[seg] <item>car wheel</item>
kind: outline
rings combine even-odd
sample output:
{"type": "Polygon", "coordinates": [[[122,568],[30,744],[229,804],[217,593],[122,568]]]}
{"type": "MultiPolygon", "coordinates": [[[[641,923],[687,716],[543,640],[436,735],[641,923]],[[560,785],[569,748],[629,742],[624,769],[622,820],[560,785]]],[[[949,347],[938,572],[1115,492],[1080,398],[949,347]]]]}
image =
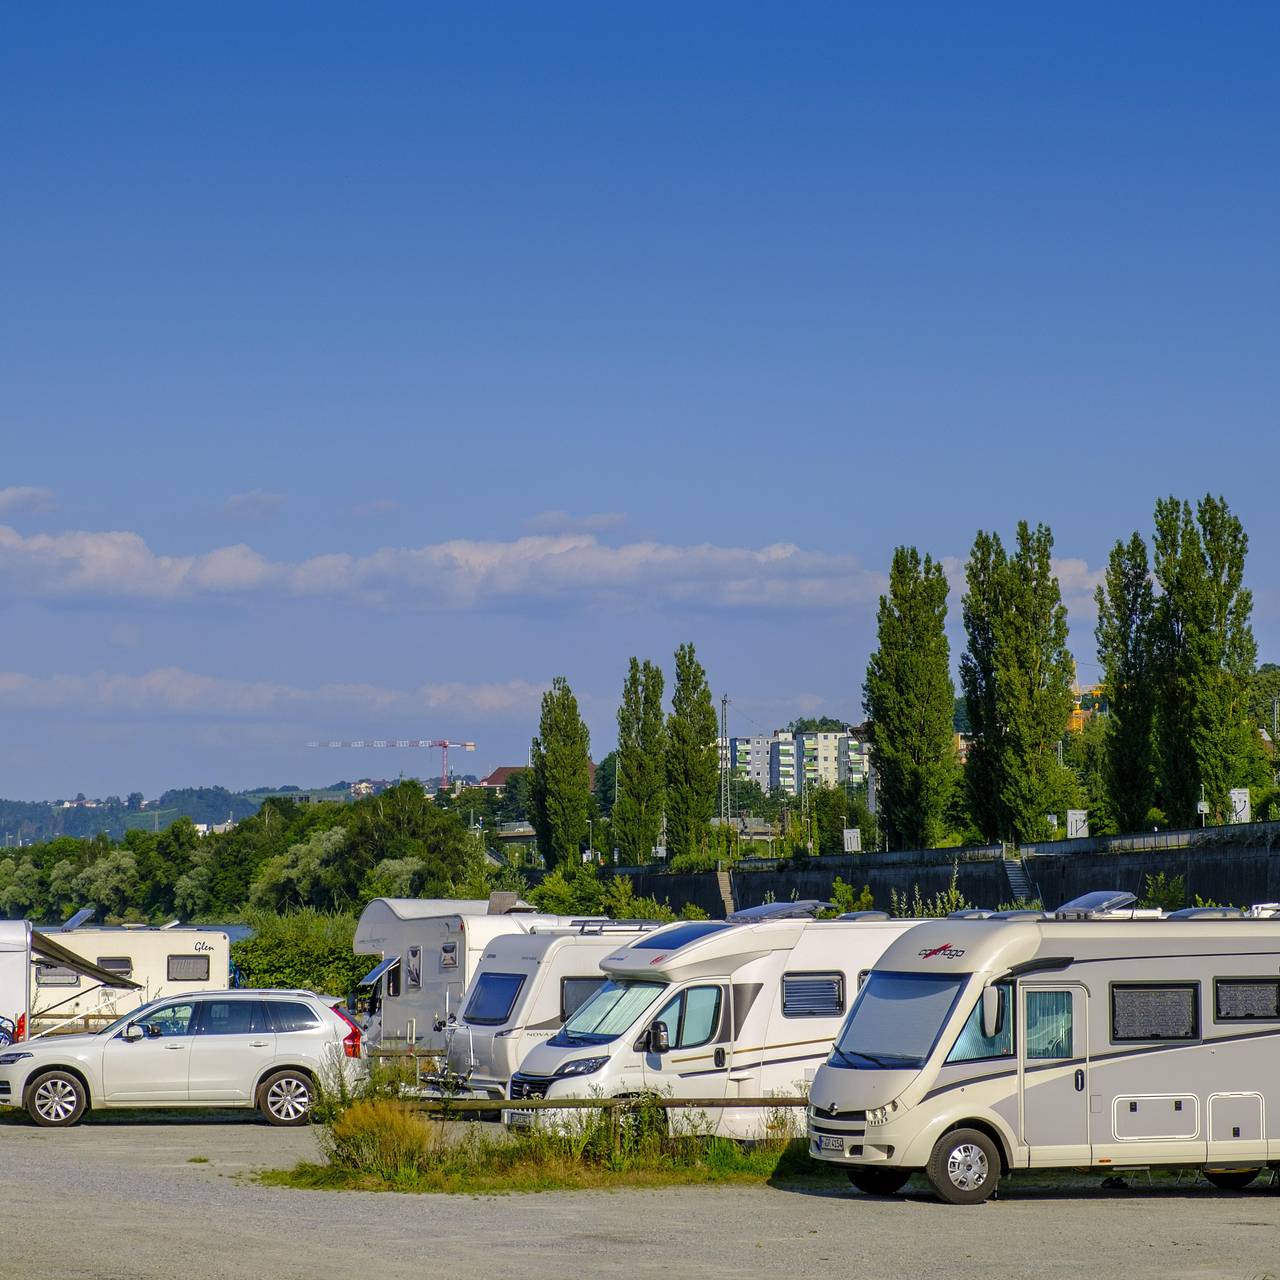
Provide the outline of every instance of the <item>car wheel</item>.
{"type": "Polygon", "coordinates": [[[270,1124],[281,1126],[298,1126],[307,1122],[313,1099],[313,1083],[310,1077],[303,1072],[295,1070],[285,1070],[273,1074],[264,1081],[259,1090],[259,1109],[270,1124]]]}
{"type": "Polygon", "coordinates": [[[911,1171],[897,1168],[848,1168],[847,1173],[850,1182],[858,1190],[867,1195],[876,1196],[891,1196],[903,1188],[910,1179],[911,1171]]]}
{"type": "Polygon", "coordinates": [[[87,1106],[87,1092],[82,1081],[73,1074],[63,1071],[51,1071],[40,1075],[29,1085],[26,1097],[26,1109],[36,1124],[45,1127],[70,1127],[80,1119],[87,1106]]]}
{"type": "Polygon", "coordinates": [[[954,1204],[976,1204],[984,1202],[995,1192],[1001,1172],[1000,1157],[991,1139],[985,1134],[974,1129],[957,1129],[943,1135],[934,1148],[926,1170],[926,1176],[935,1193],[946,1202],[954,1204]]]}
{"type": "Polygon", "coordinates": [[[1214,1187],[1220,1190],[1243,1190],[1255,1181],[1260,1171],[1259,1169],[1229,1170],[1225,1169],[1205,1170],[1205,1177],[1214,1187]]]}

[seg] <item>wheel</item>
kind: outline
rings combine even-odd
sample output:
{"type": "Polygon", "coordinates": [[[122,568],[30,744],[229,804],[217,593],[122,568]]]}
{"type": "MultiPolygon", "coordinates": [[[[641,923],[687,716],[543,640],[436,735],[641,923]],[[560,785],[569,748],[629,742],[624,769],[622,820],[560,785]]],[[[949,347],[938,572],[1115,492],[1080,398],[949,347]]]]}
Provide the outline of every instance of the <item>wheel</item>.
{"type": "Polygon", "coordinates": [[[85,1111],[88,1099],[85,1086],[79,1078],[66,1071],[55,1070],[39,1075],[27,1088],[26,1109],[36,1124],[45,1127],[68,1127],[77,1123],[85,1111]]]}
{"type": "Polygon", "coordinates": [[[259,1089],[259,1108],[268,1123],[279,1126],[298,1126],[306,1123],[312,1103],[313,1083],[309,1076],[303,1072],[291,1069],[275,1073],[265,1080],[259,1089]]]}
{"type": "Polygon", "coordinates": [[[861,1168],[849,1168],[846,1173],[852,1185],[863,1194],[874,1196],[891,1196],[903,1188],[910,1179],[911,1171],[897,1168],[861,1168]]]}
{"type": "Polygon", "coordinates": [[[976,1204],[984,1202],[995,1192],[999,1180],[1001,1167],[999,1154],[992,1140],[979,1130],[962,1128],[944,1134],[935,1147],[926,1169],[926,1176],[935,1193],[946,1202],[954,1204],[976,1204]]]}
{"type": "Polygon", "coordinates": [[[1243,1190],[1256,1180],[1260,1170],[1256,1169],[1227,1169],[1205,1170],[1205,1176],[1209,1182],[1219,1190],[1243,1190]]]}

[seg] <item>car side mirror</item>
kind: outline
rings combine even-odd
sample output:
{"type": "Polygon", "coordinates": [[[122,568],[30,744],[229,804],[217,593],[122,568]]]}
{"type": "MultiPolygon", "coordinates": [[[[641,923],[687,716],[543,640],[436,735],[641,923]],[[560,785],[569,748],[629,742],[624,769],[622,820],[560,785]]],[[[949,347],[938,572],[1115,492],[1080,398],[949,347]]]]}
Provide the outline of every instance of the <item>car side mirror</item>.
{"type": "Polygon", "coordinates": [[[122,1033],[122,1039],[129,1041],[137,1041],[142,1039],[144,1035],[144,1030],[141,1024],[135,1023],[131,1023],[126,1026],[122,1033]]]}
{"type": "Polygon", "coordinates": [[[656,1019],[650,1026],[648,1037],[648,1047],[650,1052],[661,1054],[666,1052],[670,1049],[668,1028],[665,1023],[656,1019]]]}
{"type": "Polygon", "coordinates": [[[1003,989],[993,986],[987,986],[982,992],[981,1015],[981,1031],[984,1039],[993,1039],[1001,1033],[1004,1023],[1005,994],[1003,989]]]}

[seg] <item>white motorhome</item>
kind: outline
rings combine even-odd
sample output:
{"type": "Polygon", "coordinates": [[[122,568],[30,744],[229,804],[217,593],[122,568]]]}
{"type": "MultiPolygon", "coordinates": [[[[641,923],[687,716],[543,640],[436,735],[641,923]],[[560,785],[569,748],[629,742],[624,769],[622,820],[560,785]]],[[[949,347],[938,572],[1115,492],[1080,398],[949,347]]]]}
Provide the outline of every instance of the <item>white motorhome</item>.
{"type": "MultiPolygon", "coordinates": [[[[677,922],[633,940],[600,962],[609,979],[548,1042],[529,1051],[511,1081],[511,1099],[631,1095],[651,1091],[678,1098],[723,1098],[726,1104],[705,1118],[723,1136],[749,1140],[763,1135],[765,1120],[760,1108],[733,1108],[733,1099],[801,1092],[827,1054],[864,973],[873,967],[886,947],[914,925],[912,921],[890,920],[878,912],[861,919],[817,920],[810,918],[677,922]]],[[[530,1112],[508,1111],[508,1123],[529,1123],[530,1112]]]]}
{"type": "Polygon", "coordinates": [[[224,990],[231,986],[230,940],[221,930],[176,924],[163,927],[135,925],[113,926],[69,925],[45,933],[68,952],[113,976],[106,985],[87,979],[81,970],[65,965],[37,965],[33,970],[31,1001],[32,1019],[40,1029],[94,1017],[110,1021],[156,998],[205,990],[224,990]]]}
{"type": "Polygon", "coordinates": [[[1280,1158],[1280,922],[1272,910],[1190,909],[1162,918],[1129,918],[1132,895],[1102,892],[1070,903],[1049,920],[1033,913],[923,923],[891,945],[867,979],[830,1055],[813,1082],[808,1120],[811,1155],[843,1166],[856,1187],[873,1194],[891,1194],[921,1171],[939,1196],[953,1203],[978,1203],[990,1197],[1004,1173],[1026,1168],[1090,1167],[1103,1172],[1158,1165],[1199,1167],[1220,1188],[1242,1188],[1280,1158]]]}
{"type": "Polygon", "coordinates": [[[371,989],[366,1034],[371,1045],[412,1045],[424,1050],[443,1052],[447,1047],[443,1031],[451,1015],[456,1018],[463,993],[490,942],[501,935],[526,934],[536,926],[566,926],[583,923],[581,919],[536,913],[506,899],[483,900],[378,898],[370,901],[357,922],[353,944],[355,954],[381,957],[360,984],[371,989]]]}
{"type": "Polygon", "coordinates": [[[28,921],[0,921],[0,1046],[31,1038],[32,1030],[31,994],[35,975],[57,969],[73,972],[79,979],[102,986],[111,982],[129,990],[135,986],[133,982],[85,960],[48,935],[33,929],[28,921]]]}
{"type": "Polygon", "coordinates": [[[649,923],[596,921],[569,928],[536,925],[526,934],[511,934],[491,939],[461,1000],[457,1021],[445,1029],[449,1044],[447,1063],[450,1074],[475,1096],[505,1099],[512,1074],[527,1052],[547,1040],[607,981],[599,963],[625,943],[658,927],[649,923]]]}

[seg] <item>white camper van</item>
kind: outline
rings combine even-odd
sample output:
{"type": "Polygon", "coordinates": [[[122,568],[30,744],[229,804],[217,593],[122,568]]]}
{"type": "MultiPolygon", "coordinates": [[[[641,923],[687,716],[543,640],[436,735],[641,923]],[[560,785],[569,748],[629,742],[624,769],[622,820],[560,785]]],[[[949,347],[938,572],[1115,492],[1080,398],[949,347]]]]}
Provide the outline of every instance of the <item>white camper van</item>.
{"type": "Polygon", "coordinates": [[[449,1072],[477,1097],[506,1098],[511,1076],[525,1055],[535,1046],[548,1040],[607,980],[599,963],[622,945],[658,927],[650,923],[596,921],[568,929],[536,924],[528,934],[511,934],[491,939],[461,1000],[457,1020],[446,1028],[449,1072]]]}
{"type": "Polygon", "coordinates": [[[105,985],[86,978],[82,972],[66,965],[41,965],[34,968],[31,998],[32,1019],[40,1030],[92,1017],[110,1021],[156,998],[205,990],[226,990],[231,984],[229,937],[220,930],[175,924],[164,927],[75,925],[69,924],[45,934],[74,955],[112,976],[105,985]]]}
{"type": "Polygon", "coordinates": [[[58,970],[74,973],[78,981],[101,988],[105,984],[119,984],[122,989],[130,990],[137,986],[133,982],[85,960],[48,935],[32,929],[28,920],[0,921],[0,1046],[28,1039],[32,1033],[31,994],[35,975],[58,970]]]}
{"type": "Polygon", "coordinates": [[[1280,923],[1270,910],[1190,909],[1155,919],[1123,919],[1133,895],[1100,893],[1070,903],[1049,920],[1030,913],[924,923],[891,945],[869,976],[810,1092],[808,1123],[811,1155],[844,1166],[855,1186],[872,1194],[891,1194],[921,1171],[941,1198],[959,1205],[987,1200],[1005,1172],[1026,1168],[1091,1167],[1103,1172],[1158,1165],[1199,1167],[1220,1188],[1242,1188],[1280,1157],[1280,923]]]}
{"type": "MultiPolygon", "coordinates": [[[[720,1135],[747,1140],[763,1135],[764,1118],[759,1108],[733,1108],[732,1099],[801,1091],[825,1056],[858,987],[859,976],[874,966],[885,948],[915,924],[865,912],[870,918],[851,920],[763,919],[759,922],[676,922],[629,942],[600,963],[609,979],[547,1043],[530,1051],[511,1080],[511,1099],[634,1094],[648,1091],[676,1097],[724,1097],[726,1105],[713,1120],[720,1135]]],[[[508,1123],[529,1123],[530,1112],[509,1111],[508,1123]]]]}
{"type": "Polygon", "coordinates": [[[371,1045],[412,1045],[428,1051],[445,1051],[444,1028],[451,1014],[456,1016],[465,989],[491,940],[506,934],[526,934],[535,926],[566,926],[583,923],[581,919],[534,913],[518,903],[502,911],[500,902],[480,900],[378,898],[368,903],[357,924],[353,944],[355,954],[381,957],[360,984],[372,989],[366,1034],[371,1045]]]}

